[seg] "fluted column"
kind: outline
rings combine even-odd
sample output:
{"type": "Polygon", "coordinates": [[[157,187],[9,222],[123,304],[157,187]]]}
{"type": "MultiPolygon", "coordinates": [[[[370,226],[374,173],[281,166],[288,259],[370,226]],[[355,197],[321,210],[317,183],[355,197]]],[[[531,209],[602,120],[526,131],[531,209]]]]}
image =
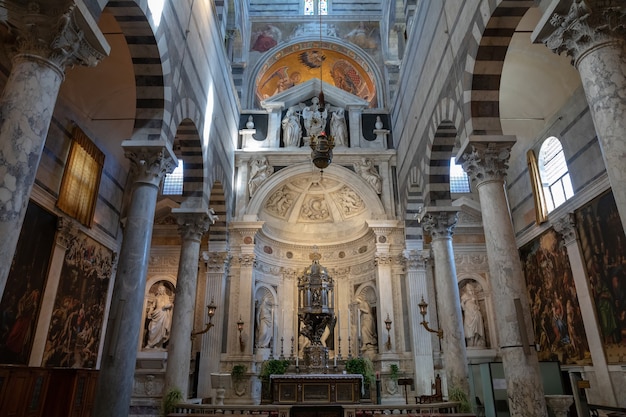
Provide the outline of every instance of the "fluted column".
{"type": "Polygon", "coordinates": [[[434,365],[432,351],[433,351],[431,339],[428,332],[420,325],[422,321],[419,311],[418,305],[421,300],[428,292],[426,273],[426,265],[429,260],[429,251],[420,251],[412,250],[405,252],[406,263],[407,297],[409,304],[409,321],[411,332],[412,351],[414,360],[415,388],[417,395],[431,395],[432,391],[431,385],[434,378],[434,365]]]}
{"type": "Polygon", "coordinates": [[[571,56],[573,65],[578,69],[602,152],[608,176],[624,228],[626,230],[626,155],[626,140],[623,135],[626,130],[626,96],[623,92],[626,88],[626,4],[622,1],[587,0],[583,1],[562,0],[553,2],[533,35],[536,40],[540,41],[557,54],[564,52],[571,56]]]}
{"type": "Polygon", "coordinates": [[[126,157],[131,160],[134,180],[120,253],[116,279],[114,284],[111,304],[102,356],[102,361],[95,401],[94,417],[114,417],[128,415],[136,360],[144,299],[149,255],[157,196],[161,181],[165,174],[172,172],[177,159],[164,141],[158,141],[126,141],[122,143],[126,157]]]}
{"type": "MultiPolygon", "coordinates": [[[[15,250],[57,97],[66,67],[79,64],[93,66],[107,54],[110,49],[89,13],[81,3],[73,4],[68,0],[47,1],[45,5],[37,3],[11,0],[0,3],[0,13],[5,24],[11,28],[10,35],[16,37],[18,53],[13,57],[11,70],[0,100],[0,237],[0,298],[3,293],[15,250]]],[[[6,45],[10,42],[5,38],[2,42],[6,45]]]]}
{"type": "Polygon", "coordinates": [[[198,397],[203,398],[211,397],[211,388],[210,373],[215,373],[220,371],[219,367],[221,348],[221,340],[229,334],[236,333],[236,324],[237,318],[232,318],[227,321],[229,328],[223,329],[224,317],[227,316],[226,305],[225,282],[229,267],[231,258],[228,252],[224,251],[218,252],[205,252],[203,255],[203,260],[206,264],[206,288],[204,299],[206,304],[214,300],[217,307],[215,317],[213,318],[214,328],[206,334],[202,335],[201,353],[200,357],[198,387],[198,397]]]}
{"type": "Polygon", "coordinates": [[[434,260],[435,272],[435,281],[437,297],[437,305],[439,313],[439,326],[443,331],[442,346],[448,386],[461,388],[464,392],[469,393],[469,384],[466,351],[462,316],[452,241],[452,237],[457,221],[458,214],[457,209],[452,207],[447,210],[441,207],[432,207],[422,219],[422,226],[425,232],[430,234],[432,238],[431,246],[434,260]]]}
{"type": "Polygon", "coordinates": [[[534,339],[524,278],[504,189],[504,184],[511,148],[515,142],[515,136],[471,136],[463,146],[460,154],[463,167],[475,184],[480,199],[488,260],[489,270],[495,302],[494,308],[499,339],[499,344],[507,386],[509,408],[512,417],[524,417],[545,416],[547,412],[536,352],[532,346],[534,339]]]}
{"type": "Polygon", "coordinates": [[[190,370],[191,335],[193,331],[193,321],[198,273],[198,265],[201,239],[213,221],[207,209],[193,209],[181,208],[172,210],[172,214],[176,217],[181,237],[181,245],[178,271],[170,337],[168,345],[168,358],[165,376],[164,392],[176,388],[181,391],[184,399],[188,398],[188,386],[190,370]]]}
{"type": "Polygon", "coordinates": [[[606,356],[602,342],[602,336],[596,319],[597,315],[590,285],[585,273],[585,267],[576,232],[575,218],[573,214],[569,214],[552,222],[554,228],[561,236],[566,247],[575,285],[582,318],[592,359],[595,381],[587,391],[588,402],[616,407],[618,406],[616,392],[610,377],[606,356]]]}

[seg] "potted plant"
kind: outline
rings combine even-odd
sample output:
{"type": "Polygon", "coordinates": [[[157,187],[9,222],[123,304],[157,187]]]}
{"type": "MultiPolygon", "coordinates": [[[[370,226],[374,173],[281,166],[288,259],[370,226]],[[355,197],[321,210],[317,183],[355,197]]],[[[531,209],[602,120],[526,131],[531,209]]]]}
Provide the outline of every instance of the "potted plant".
{"type": "Polygon", "coordinates": [[[164,395],[162,399],[161,410],[161,416],[165,417],[166,416],[175,411],[175,406],[183,400],[183,396],[181,390],[177,388],[172,388],[164,395]]]}
{"type": "Polygon", "coordinates": [[[270,378],[271,375],[276,375],[285,374],[289,366],[289,361],[287,360],[269,359],[263,362],[259,376],[262,385],[261,392],[261,403],[271,403],[272,399],[271,391],[270,378]]]}
{"type": "Polygon", "coordinates": [[[390,367],[390,379],[394,381],[397,381],[399,376],[399,368],[397,364],[391,364],[390,367]]]}
{"type": "Polygon", "coordinates": [[[237,364],[235,365],[234,365],[231,371],[231,375],[232,379],[235,384],[243,380],[245,374],[247,370],[247,366],[242,364],[237,364]]]}
{"type": "Polygon", "coordinates": [[[472,413],[472,408],[467,394],[460,386],[453,385],[448,388],[448,401],[454,402],[458,402],[460,403],[458,411],[460,413],[472,413]]]}
{"type": "Polygon", "coordinates": [[[370,386],[375,383],[375,376],[374,369],[372,361],[368,358],[363,358],[355,357],[357,358],[352,358],[346,361],[346,369],[347,373],[352,374],[361,374],[363,377],[362,395],[364,399],[371,398],[370,390],[370,386]]]}

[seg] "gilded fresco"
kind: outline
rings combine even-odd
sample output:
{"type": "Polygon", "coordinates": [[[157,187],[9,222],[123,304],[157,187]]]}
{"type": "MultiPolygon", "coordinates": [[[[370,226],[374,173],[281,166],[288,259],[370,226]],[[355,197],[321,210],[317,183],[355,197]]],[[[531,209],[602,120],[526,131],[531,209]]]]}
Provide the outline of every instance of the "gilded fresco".
{"type": "Polygon", "coordinates": [[[87,236],[80,234],[72,239],[66,251],[48,333],[42,365],[50,367],[95,368],[102,330],[107,295],[112,269],[112,252],[108,249],[87,236]]]}
{"type": "Polygon", "coordinates": [[[562,364],[568,364],[591,365],[590,354],[579,305],[578,298],[566,249],[561,243],[560,237],[554,230],[550,229],[521,249],[521,256],[531,309],[531,314],[534,326],[535,342],[539,346],[538,356],[539,360],[548,361],[558,360],[562,364]]]}
{"type": "Polygon", "coordinates": [[[612,193],[608,193],[597,198],[576,212],[576,222],[580,240],[580,245],[584,260],[592,298],[595,302],[596,314],[604,348],[605,348],[608,363],[626,363],[626,239],[620,217],[612,193]]]}
{"type": "Polygon", "coordinates": [[[57,222],[57,217],[46,211],[34,203],[29,203],[13,261],[8,275],[6,287],[0,306],[1,321],[0,326],[0,363],[26,365],[28,362],[41,303],[41,298],[46,280],[51,254],[53,249],[57,222]]]}

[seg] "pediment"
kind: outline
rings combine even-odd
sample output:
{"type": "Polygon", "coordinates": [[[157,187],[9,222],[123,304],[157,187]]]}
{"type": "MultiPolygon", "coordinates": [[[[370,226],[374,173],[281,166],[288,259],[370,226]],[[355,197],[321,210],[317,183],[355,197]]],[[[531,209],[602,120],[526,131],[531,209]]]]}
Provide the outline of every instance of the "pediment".
{"type": "Polygon", "coordinates": [[[326,102],[331,103],[337,107],[347,108],[352,107],[368,108],[369,103],[361,98],[346,91],[318,79],[312,79],[295,86],[285,91],[279,93],[261,102],[261,106],[266,109],[279,108],[288,108],[302,102],[306,102],[313,97],[317,97],[321,91],[323,91],[326,102]]]}

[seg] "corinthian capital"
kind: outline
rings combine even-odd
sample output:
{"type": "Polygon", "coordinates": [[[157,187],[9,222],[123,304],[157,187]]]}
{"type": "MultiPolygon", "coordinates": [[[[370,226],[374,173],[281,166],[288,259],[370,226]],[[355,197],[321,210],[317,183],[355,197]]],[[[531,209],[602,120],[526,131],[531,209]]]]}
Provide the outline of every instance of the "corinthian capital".
{"type": "Polygon", "coordinates": [[[165,141],[137,140],[129,140],[122,143],[125,152],[125,156],[133,163],[132,167],[136,182],[143,182],[152,184],[158,187],[164,175],[172,172],[177,163],[177,159],[165,141]]]}
{"type": "Polygon", "coordinates": [[[13,45],[16,53],[41,58],[57,66],[61,73],[68,66],[79,65],[94,66],[109,53],[110,47],[83,2],[77,2],[69,0],[28,1],[20,0],[5,0],[0,3],[0,19],[8,28],[8,41],[13,40],[13,45]]]}
{"type": "Polygon", "coordinates": [[[515,136],[471,136],[464,144],[460,153],[460,161],[463,168],[474,183],[478,185],[484,182],[493,181],[503,181],[506,176],[511,149],[515,142],[515,136]]]}
{"type": "Polygon", "coordinates": [[[458,220],[458,211],[454,208],[443,210],[439,207],[433,207],[428,209],[421,221],[422,226],[424,230],[431,235],[433,239],[440,238],[451,238],[458,220]]]}
{"type": "Polygon", "coordinates": [[[535,38],[540,41],[557,54],[564,52],[571,56],[574,64],[588,51],[604,43],[618,41],[624,42],[626,38],[626,6],[623,1],[611,0],[562,0],[554,3],[547,11],[543,19],[545,23],[535,38]]]}
{"type": "Polygon", "coordinates": [[[176,218],[180,233],[183,240],[194,240],[199,242],[204,234],[208,231],[210,225],[214,223],[214,221],[208,209],[199,209],[175,208],[171,212],[176,218]]]}

